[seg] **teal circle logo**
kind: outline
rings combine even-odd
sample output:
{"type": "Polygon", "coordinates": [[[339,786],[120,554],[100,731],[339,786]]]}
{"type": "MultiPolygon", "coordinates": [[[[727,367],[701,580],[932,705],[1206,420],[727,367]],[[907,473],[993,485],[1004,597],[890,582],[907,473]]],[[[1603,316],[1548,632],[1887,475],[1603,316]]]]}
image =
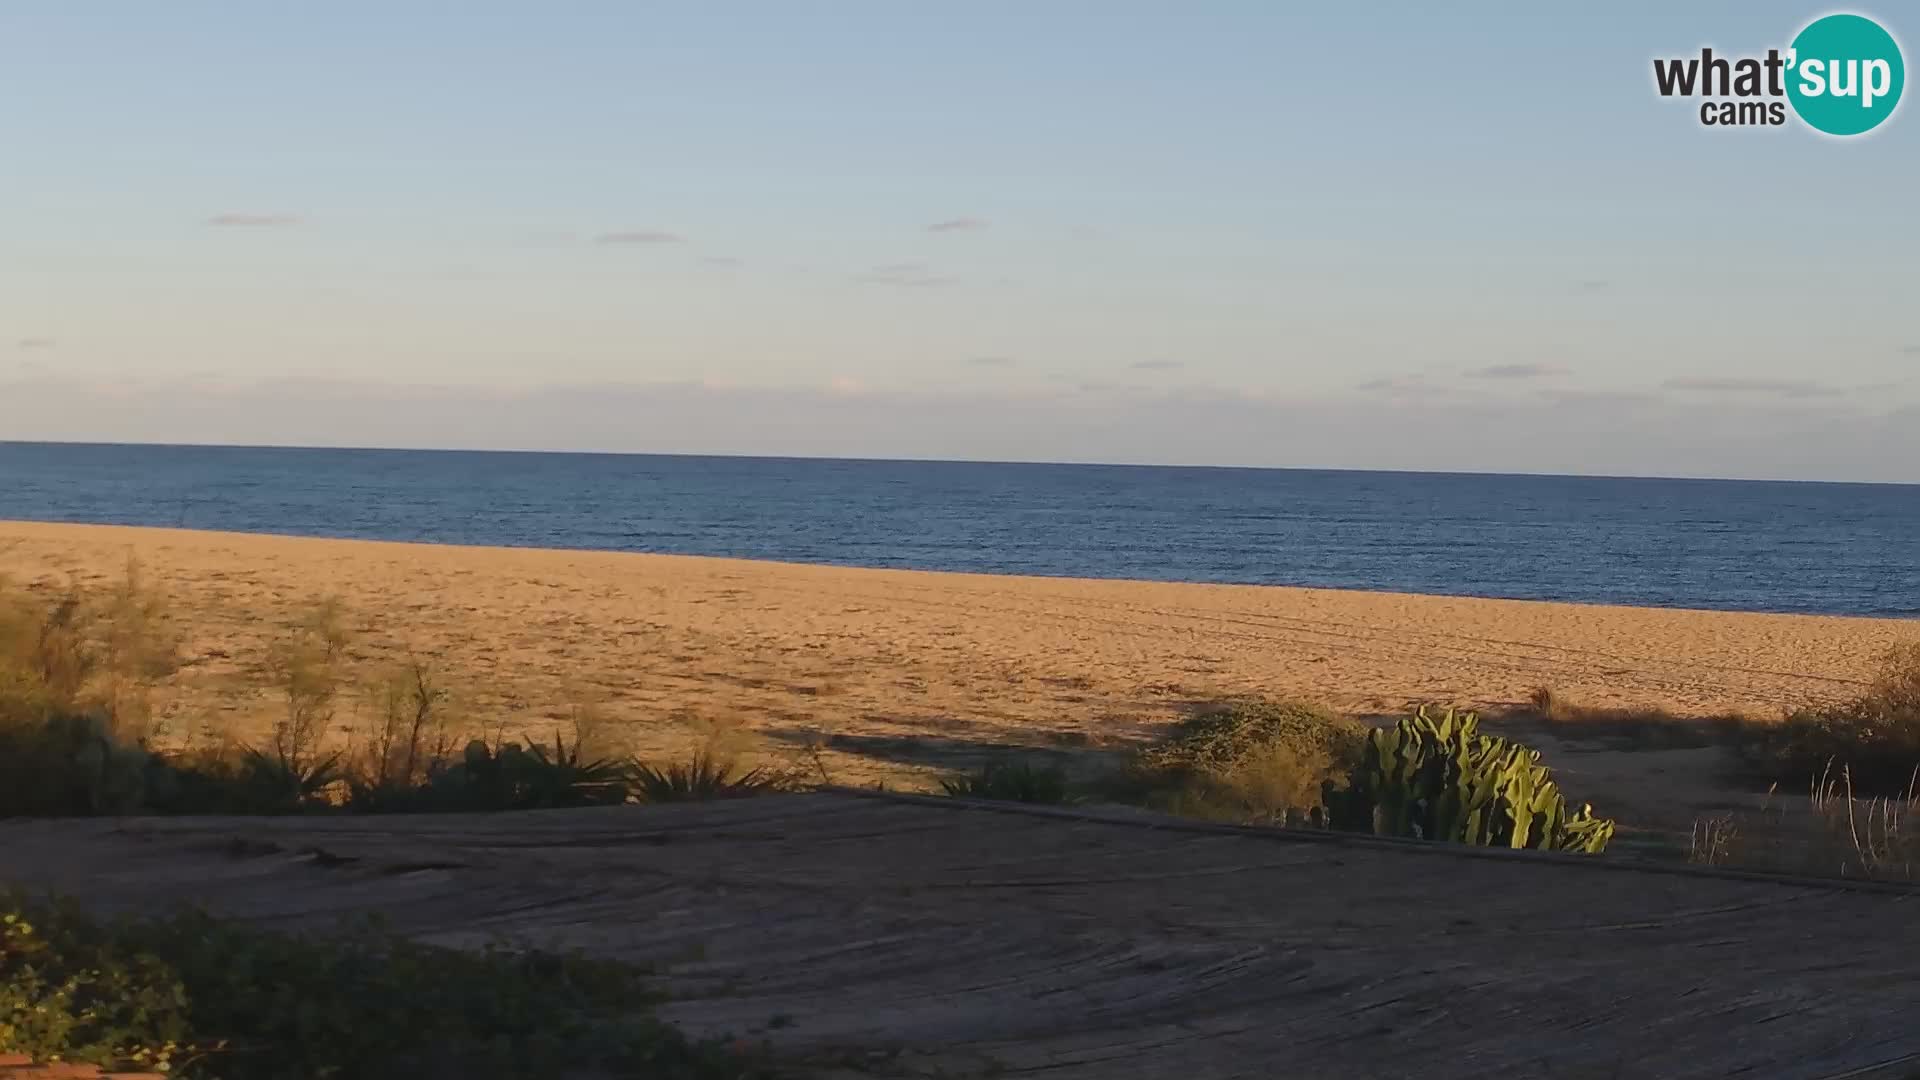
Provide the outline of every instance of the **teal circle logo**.
{"type": "Polygon", "coordinates": [[[1904,61],[1897,42],[1888,31],[1871,19],[1853,14],[1833,14],[1818,19],[1804,27],[1790,44],[1787,95],[1796,114],[1812,128],[1835,137],[1865,134],[1885,121],[1897,108],[1904,86],[1904,61]]]}

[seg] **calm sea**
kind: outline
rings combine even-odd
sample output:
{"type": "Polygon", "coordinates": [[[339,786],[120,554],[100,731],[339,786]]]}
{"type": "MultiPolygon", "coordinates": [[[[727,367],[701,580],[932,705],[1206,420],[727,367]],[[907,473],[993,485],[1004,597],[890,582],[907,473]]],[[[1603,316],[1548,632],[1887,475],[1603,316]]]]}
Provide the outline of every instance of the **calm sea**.
{"type": "Polygon", "coordinates": [[[612,455],[79,445],[0,443],[0,519],[134,524],[334,537],[719,555],[852,565],[1046,575],[1297,585],[1647,605],[1871,615],[1920,616],[1920,486],[1284,470],[612,455]]]}

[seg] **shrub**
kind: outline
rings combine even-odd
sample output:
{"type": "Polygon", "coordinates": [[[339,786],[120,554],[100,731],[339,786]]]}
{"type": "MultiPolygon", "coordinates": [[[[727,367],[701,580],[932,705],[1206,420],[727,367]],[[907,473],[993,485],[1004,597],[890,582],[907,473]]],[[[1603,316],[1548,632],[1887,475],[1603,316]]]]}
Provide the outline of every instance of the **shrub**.
{"type": "Polygon", "coordinates": [[[451,696],[435,667],[415,656],[380,679],[368,695],[377,717],[364,745],[349,766],[356,786],[373,791],[412,789],[427,780],[435,769],[444,767],[451,758],[456,745],[442,708],[451,696]]]}
{"type": "Polygon", "coordinates": [[[1050,766],[1037,766],[1030,762],[1004,763],[991,763],[972,773],[941,780],[941,785],[947,796],[1041,804],[1059,804],[1067,802],[1069,797],[1068,777],[1061,768],[1050,766]]]}
{"type": "Polygon", "coordinates": [[[1537,849],[1600,853],[1612,837],[1614,822],[1593,817],[1590,806],[1571,813],[1536,749],[1478,732],[1476,715],[1449,710],[1436,719],[1424,709],[1392,728],[1373,731],[1348,790],[1329,794],[1330,821],[1337,828],[1372,832],[1377,835],[1537,849]]]}
{"type": "Polygon", "coordinates": [[[1368,729],[1365,724],[1310,704],[1285,702],[1239,702],[1200,712],[1182,721],[1166,741],[1141,752],[1110,794],[1174,813],[1213,819],[1281,824],[1320,816],[1328,787],[1339,788],[1361,756],[1368,729]]]}
{"type": "Polygon", "coordinates": [[[160,919],[109,921],[93,918],[71,903],[40,902],[0,896],[0,1052],[26,1054],[38,1061],[58,1060],[164,1071],[187,1077],[238,1076],[270,1080],[322,1077],[422,1080],[441,1077],[540,1078],[593,1069],[593,1075],[704,1078],[764,1076],[766,1072],[709,1044],[694,1043],[646,1014],[653,1000],[633,968],[580,955],[490,948],[471,953],[413,943],[367,923],[328,937],[290,936],[188,913],[160,919]]]}
{"type": "Polygon", "coordinates": [[[358,777],[351,785],[346,808],[358,812],[468,812],[549,809],[621,804],[627,801],[632,787],[626,767],[618,761],[585,757],[577,740],[569,742],[556,730],[551,747],[532,741],[491,745],[482,740],[470,741],[458,761],[428,761],[424,780],[411,784],[392,779],[376,782],[358,777]]]}
{"type": "Polygon", "coordinates": [[[1849,702],[1794,711],[1777,724],[1749,726],[1738,748],[1743,759],[1760,778],[1790,787],[1813,788],[1823,775],[1848,775],[1855,790],[1866,795],[1898,796],[1906,792],[1920,773],[1920,641],[1896,647],[1883,657],[1880,668],[1866,692],[1849,702]]]}
{"type": "Polygon", "coordinates": [[[0,816],[129,813],[143,807],[159,764],[143,745],[151,720],[149,696],[153,683],[177,667],[176,639],[167,622],[163,598],[144,584],[137,564],[129,561],[125,575],[100,597],[71,589],[47,601],[22,590],[0,588],[0,816]]]}
{"type": "Polygon", "coordinates": [[[271,752],[239,744],[157,757],[147,785],[147,800],[142,809],[169,814],[281,815],[335,807],[335,796],[345,779],[340,754],[331,754],[308,761],[286,760],[271,752]]]}
{"type": "Polygon", "coordinates": [[[45,716],[0,724],[0,816],[63,816],[131,813],[145,806],[152,775],[160,766],[144,749],[115,740],[101,715],[58,712],[45,716]]]}

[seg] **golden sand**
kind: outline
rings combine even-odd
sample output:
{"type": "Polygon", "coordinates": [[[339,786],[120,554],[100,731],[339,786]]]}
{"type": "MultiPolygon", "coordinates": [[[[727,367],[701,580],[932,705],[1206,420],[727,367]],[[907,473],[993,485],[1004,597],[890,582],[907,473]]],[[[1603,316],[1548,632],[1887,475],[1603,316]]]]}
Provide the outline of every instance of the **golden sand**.
{"type": "Polygon", "coordinates": [[[366,674],[411,655],[433,662],[455,685],[461,721],[543,730],[578,704],[592,705],[642,750],[683,746],[703,721],[735,723],[778,747],[826,734],[859,751],[851,780],[886,775],[895,760],[925,762],[992,744],[1078,746],[1136,737],[1194,702],[1241,694],[1300,695],[1358,713],[1392,713],[1422,701],[1510,707],[1543,684],[1584,705],[1664,707],[1683,714],[1777,711],[1781,706],[1851,693],[1888,646],[1920,637],[1920,623],[1898,620],[1651,609],[1275,587],[1104,581],[845,568],[664,555],[423,545],[119,527],[0,522],[0,576],[45,589],[114,579],[132,558],[168,594],[185,633],[186,666],[166,692],[174,730],[209,725],[245,736],[271,724],[277,703],[264,671],[273,643],[319,597],[338,596],[353,614],[355,668],[366,674]]]}

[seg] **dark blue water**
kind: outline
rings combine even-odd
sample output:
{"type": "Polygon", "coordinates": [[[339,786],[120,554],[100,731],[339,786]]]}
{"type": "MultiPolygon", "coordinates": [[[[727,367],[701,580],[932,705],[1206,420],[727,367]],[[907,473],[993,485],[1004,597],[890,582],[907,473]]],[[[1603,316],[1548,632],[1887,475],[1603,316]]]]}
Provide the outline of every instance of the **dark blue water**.
{"type": "Polygon", "coordinates": [[[1296,585],[1667,606],[1908,616],[1920,614],[1920,486],[1242,469],[604,455],[79,445],[0,443],[0,519],[111,523],[446,543],[583,548],[733,556],[854,565],[1048,575],[1296,585]]]}

